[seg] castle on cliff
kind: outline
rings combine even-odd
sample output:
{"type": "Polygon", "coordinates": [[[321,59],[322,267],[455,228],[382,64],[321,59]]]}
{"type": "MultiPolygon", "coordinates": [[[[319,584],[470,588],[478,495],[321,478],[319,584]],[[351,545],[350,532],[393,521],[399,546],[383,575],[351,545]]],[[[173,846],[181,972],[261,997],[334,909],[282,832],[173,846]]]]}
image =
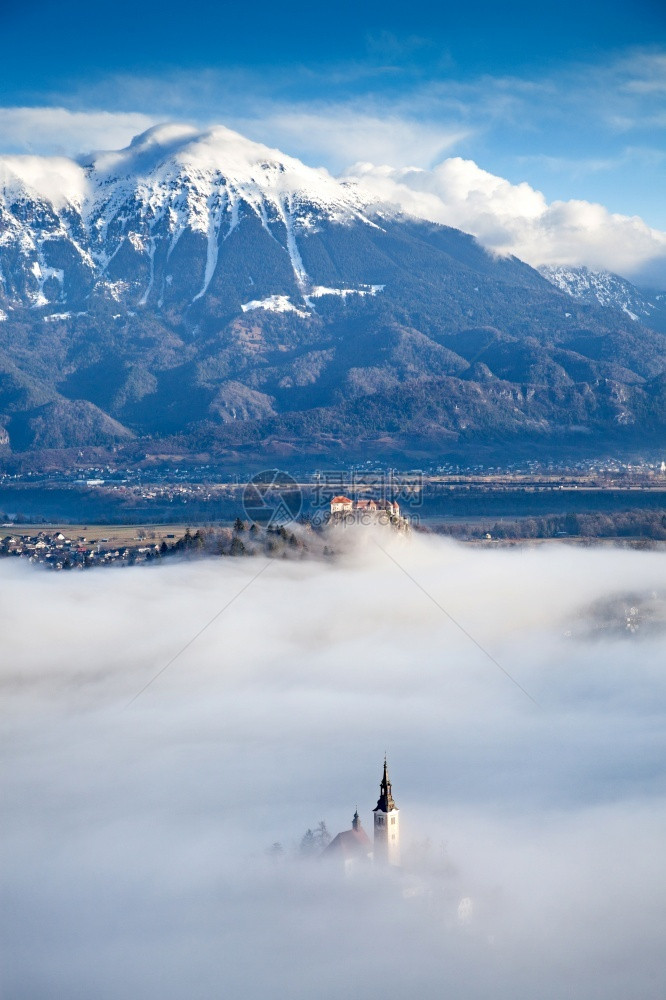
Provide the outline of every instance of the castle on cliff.
{"type": "Polygon", "coordinates": [[[341,494],[332,498],[330,502],[330,518],[333,523],[390,523],[398,526],[403,520],[400,514],[400,508],[398,502],[384,499],[371,499],[353,500],[341,494]]]}

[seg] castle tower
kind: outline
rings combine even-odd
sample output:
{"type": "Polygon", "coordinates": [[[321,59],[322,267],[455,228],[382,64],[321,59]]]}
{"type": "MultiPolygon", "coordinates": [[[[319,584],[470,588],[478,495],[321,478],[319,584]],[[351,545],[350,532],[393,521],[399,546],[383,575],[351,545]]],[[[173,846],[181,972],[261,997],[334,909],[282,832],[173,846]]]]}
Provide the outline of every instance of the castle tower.
{"type": "Polygon", "coordinates": [[[385,756],[382,779],[380,785],[380,796],[374,811],[374,862],[395,865],[400,865],[399,811],[392,797],[392,786],[388,775],[387,762],[385,756]]]}

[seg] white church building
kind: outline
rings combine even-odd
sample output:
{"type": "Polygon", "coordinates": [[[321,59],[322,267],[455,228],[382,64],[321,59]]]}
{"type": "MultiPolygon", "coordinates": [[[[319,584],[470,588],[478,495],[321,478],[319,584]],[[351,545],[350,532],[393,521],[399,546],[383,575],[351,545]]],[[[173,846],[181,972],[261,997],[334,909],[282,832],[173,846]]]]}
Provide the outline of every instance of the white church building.
{"type": "Polygon", "coordinates": [[[373,811],[374,819],[374,836],[372,842],[363,828],[357,809],[354,815],[351,829],[339,833],[325,849],[322,856],[328,859],[342,861],[346,872],[351,871],[357,864],[371,861],[376,864],[400,866],[400,837],[399,812],[392,795],[392,786],[388,773],[387,761],[385,756],[380,787],[380,796],[373,811]]]}

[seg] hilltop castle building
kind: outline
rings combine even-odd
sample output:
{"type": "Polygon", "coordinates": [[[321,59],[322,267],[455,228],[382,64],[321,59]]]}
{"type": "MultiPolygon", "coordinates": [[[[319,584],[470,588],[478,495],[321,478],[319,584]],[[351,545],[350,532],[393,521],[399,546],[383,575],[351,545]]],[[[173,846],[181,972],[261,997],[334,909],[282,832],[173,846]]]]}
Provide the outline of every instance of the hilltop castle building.
{"type": "Polygon", "coordinates": [[[331,516],[360,520],[364,517],[371,519],[378,519],[382,517],[388,519],[400,517],[400,508],[397,501],[368,499],[355,501],[345,496],[340,495],[332,498],[330,505],[331,516]]]}

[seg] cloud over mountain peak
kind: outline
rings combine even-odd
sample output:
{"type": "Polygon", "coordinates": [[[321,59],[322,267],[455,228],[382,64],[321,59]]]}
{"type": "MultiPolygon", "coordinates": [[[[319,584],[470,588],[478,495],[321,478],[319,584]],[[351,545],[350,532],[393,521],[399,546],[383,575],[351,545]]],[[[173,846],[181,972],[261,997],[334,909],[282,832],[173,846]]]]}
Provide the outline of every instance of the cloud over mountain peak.
{"type": "Polygon", "coordinates": [[[472,159],[450,156],[429,169],[360,161],[346,169],[338,180],[324,167],[314,167],[220,124],[203,129],[188,123],[168,122],[154,125],[136,135],[124,148],[102,151],[75,158],[12,155],[0,157],[0,186],[5,190],[26,187],[57,207],[69,202],[79,210],[85,202],[96,201],[111,179],[154,177],[156,171],[192,170],[197,174],[219,171],[246,191],[259,188],[274,198],[305,192],[319,204],[360,210],[364,204],[391,203],[404,213],[470,232],[487,248],[501,255],[512,254],[534,266],[549,265],[586,266],[618,273],[636,282],[666,289],[666,232],[650,227],[641,217],[614,213],[600,203],[577,199],[548,201],[543,193],[524,181],[516,183],[485,170],[472,159]]]}
{"type": "Polygon", "coordinates": [[[348,169],[345,175],[357,181],[361,190],[399,205],[409,214],[471,232],[489,249],[501,254],[512,254],[533,265],[550,264],[582,265],[614,271],[634,280],[666,288],[666,233],[649,227],[641,218],[612,213],[602,205],[582,200],[554,201],[549,204],[544,195],[525,182],[516,184],[482,169],[472,160],[452,156],[431,169],[405,168],[359,163],[348,169]]]}

